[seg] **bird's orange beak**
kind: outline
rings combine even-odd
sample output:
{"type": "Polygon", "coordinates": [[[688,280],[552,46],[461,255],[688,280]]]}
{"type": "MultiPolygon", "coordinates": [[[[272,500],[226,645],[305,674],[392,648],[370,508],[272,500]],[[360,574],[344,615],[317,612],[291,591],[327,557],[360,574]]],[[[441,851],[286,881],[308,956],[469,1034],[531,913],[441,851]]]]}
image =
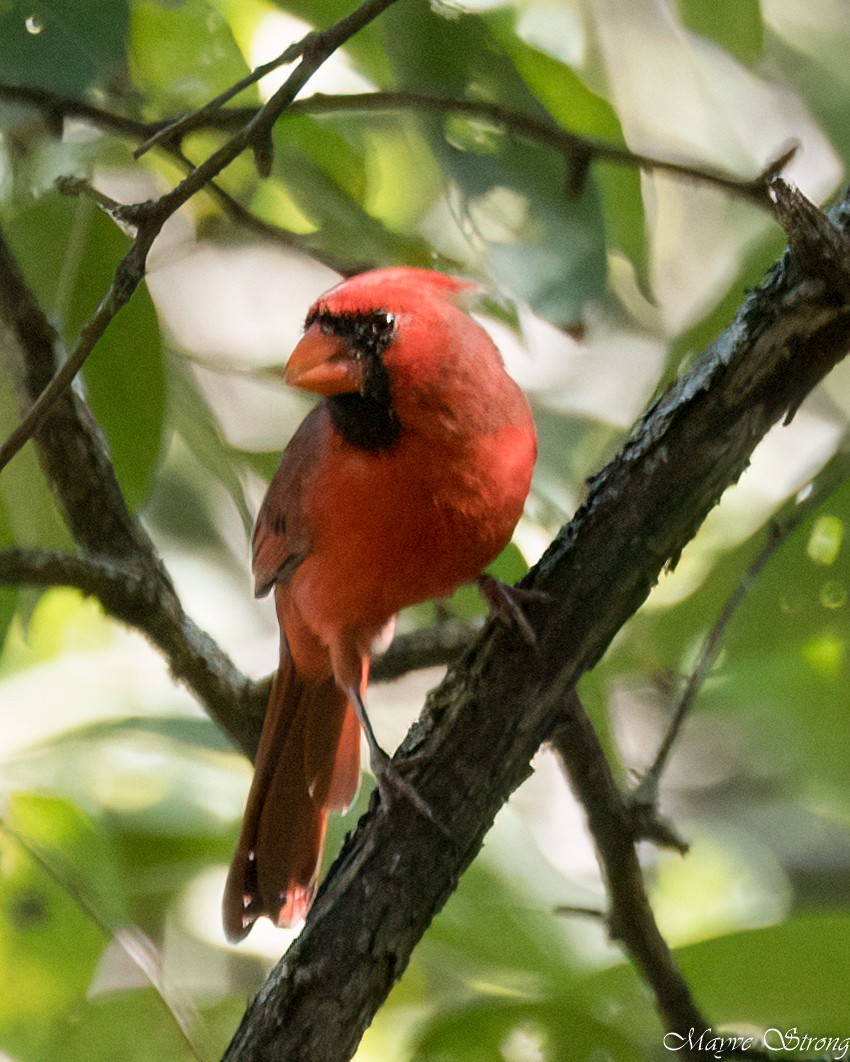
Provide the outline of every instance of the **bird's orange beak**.
{"type": "Polygon", "coordinates": [[[363,385],[364,364],[352,356],[350,349],[343,339],[322,332],[318,325],[314,324],[306,332],[295,348],[284,371],[284,380],[287,384],[325,396],[360,392],[363,385]]]}

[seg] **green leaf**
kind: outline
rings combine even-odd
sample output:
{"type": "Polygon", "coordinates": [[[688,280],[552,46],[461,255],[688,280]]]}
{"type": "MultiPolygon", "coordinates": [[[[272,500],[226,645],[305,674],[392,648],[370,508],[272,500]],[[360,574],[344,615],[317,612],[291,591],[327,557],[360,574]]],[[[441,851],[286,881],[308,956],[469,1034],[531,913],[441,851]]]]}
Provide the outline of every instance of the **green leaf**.
{"type": "MultiPolygon", "coordinates": [[[[139,508],[149,496],[160,457],[165,403],[165,383],[156,315],[146,288],[142,285],[110,326],[84,370],[89,402],[108,439],[113,464],[124,496],[131,508],[139,508]]],[[[89,263],[98,260],[88,256],[89,263]]]]}
{"type": "Polygon", "coordinates": [[[846,7],[821,4],[817,10],[803,5],[795,12],[795,5],[786,5],[780,16],[780,32],[770,36],[771,62],[782,75],[783,82],[800,96],[815,116],[843,160],[845,167],[850,149],[850,125],[846,120],[846,105],[850,83],[850,70],[846,60],[850,37],[850,25],[846,7]],[[789,23],[782,27],[783,17],[789,23]]]}
{"type": "Polygon", "coordinates": [[[414,970],[423,980],[433,1005],[432,1013],[417,1030],[411,1054],[417,1061],[445,1059],[484,1062],[494,1059],[536,1057],[571,1062],[603,1051],[608,1059],[635,1060],[637,1046],[629,1030],[615,1019],[602,1017],[596,996],[585,992],[583,973],[560,920],[540,908],[479,861],[468,870],[458,888],[427,933],[417,953],[414,970]]]}
{"type": "MultiPolygon", "coordinates": [[[[142,284],[111,323],[83,369],[89,403],[106,434],[119,483],[130,506],[137,509],[150,493],[161,450],[165,404],[165,379],[157,317],[146,287],[142,284]]],[[[87,304],[92,292],[100,295],[107,290],[119,261],[128,248],[127,240],[107,217],[97,211],[93,216],[74,290],[74,302],[68,322],[75,336],[93,310],[87,304]]]]}
{"type": "MultiPolygon", "coordinates": [[[[702,1010],[710,1016],[713,1028],[752,1029],[754,1034],[768,1029],[791,1030],[795,1025],[801,1034],[846,1036],[846,1003],[850,986],[845,958],[850,940],[850,916],[841,912],[801,913],[784,922],[763,928],[732,933],[675,950],[675,959],[702,1010]]],[[[657,1049],[665,1030],[647,1004],[646,990],[629,964],[622,963],[591,975],[582,988],[599,999],[617,999],[620,1022],[647,1043],[647,1058],[657,1058],[657,1049]]]]}
{"type": "Polygon", "coordinates": [[[14,977],[5,979],[0,1017],[0,1044],[13,1055],[30,1058],[57,1057],[58,1044],[52,1043],[58,1023],[71,1019],[85,995],[108,937],[98,920],[117,925],[122,912],[120,884],[109,840],[76,807],[60,799],[32,794],[18,794],[9,801],[5,830],[0,824],[0,873],[4,887],[0,891],[0,969],[14,972],[14,977]]]}
{"type": "Polygon", "coordinates": [[[196,1060],[198,1056],[182,1034],[176,1016],[170,1012],[166,1003],[152,988],[111,992],[83,1001],[73,1020],[62,1031],[60,1057],[88,1062],[151,1062],[196,1060]]]}
{"type": "Polygon", "coordinates": [[[679,9],[684,23],[689,29],[718,43],[733,55],[745,62],[750,62],[762,55],[764,30],[759,0],[679,0],[679,9]]]}
{"type": "MultiPolygon", "coordinates": [[[[560,155],[549,149],[500,134],[496,137],[482,134],[481,124],[430,115],[418,119],[444,172],[462,192],[471,245],[483,241],[485,262],[498,284],[518,298],[529,301],[536,311],[561,326],[575,324],[585,303],[603,292],[607,276],[602,208],[592,175],[578,197],[568,194],[568,169],[560,155]]],[[[506,56],[484,18],[467,15],[443,18],[421,0],[388,10],[379,25],[398,87],[474,99],[483,98],[542,119],[548,117],[506,56]]]]}
{"type": "Polygon", "coordinates": [[[565,944],[562,926],[551,912],[529,902],[527,897],[503,878],[485,861],[477,861],[469,869],[424,938],[421,959],[429,970],[436,974],[443,969],[447,984],[434,987],[456,999],[459,985],[465,984],[471,999],[475,994],[475,985],[491,971],[495,974],[494,989],[498,984],[507,995],[510,988],[528,991],[549,988],[565,980],[573,982],[579,965],[576,956],[565,944]],[[494,925],[502,927],[500,932],[493,932],[494,925]]]}
{"type": "Polygon", "coordinates": [[[244,459],[230,448],[219,432],[215,419],[188,366],[180,356],[171,352],[167,358],[170,422],[201,465],[220,482],[232,499],[246,528],[250,529],[254,517],[249,511],[238,469],[244,459]]]}
{"type": "Polygon", "coordinates": [[[676,955],[686,979],[718,1025],[740,1023],[786,1030],[796,1025],[801,1031],[813,1034],[838,1033],[846,1036],[847,1000],[850,996],[850,973],[846,959],[850,945],[850,916],[845,913],[813,912],[799,915],[782,924],[735,934],[677,950],[676,955]]]}
{"type": "MultiPolygon", "coordinates": [[[[358,70],[377,84],[385,84],[390,76],[390,68],[381,41],[379,25],[382,17],[368,25],[346,43],[344,51],[353,61],[358,70]]],[[[278,6],[303,20],[318,30],[326,29],[351,13],[353,9],[349,0],[278,0],[278,6]]]]}
{"type": "Polygon", "coordinates": [[[96,741],[118,739],[140,735],[154,736],[182,746],[191,751],[231,753],[234,747],[216,724],[208,717],[168,716],[131,716],[94,722],[54,736],[39,745],[32,747],[34,751],[64,744],[70,741],[96,741]]]}
{"type": "MultiPolygon", "coordinates": [[[[157,318],[146,287],[142,284],[108,327],[83,369],[88,401],[105,432],[120,485],[130,505],[137,508],[148,496],[160,455],[165,407],[165,379],[157,318]]],[[[50,193],[19,214],[8,227],[8,236],[44,311],[62,318],[62,328],[67,344],[73,343],[107,291],[120,261],[130,244],[114,223],[86,200],[72,200],[50,193]]]]}
{"type": "MultiPolygon", "coordinates": [[[[133,9],[130,60],[134,87],[142,96],[158,102],[155,118],[162,118],[170,113],[199,107],[227,87],[243,78],[249,70],[226,21],[215,7],[206,0],[183,0],[175,3],[157,0],[134,0],[133,9]]],[[[252,103],[257,101],[256,88],[250,88],[240,99],[241,103],[252,103]]]]}
{"type": "Polygon", "coordinates": [[[573,1062],[577,1059],[598,1057],[615,1062],[633,1062],[639,1056],[633,1039],[594,1014],[592,1008],[582,1008],[569,998],[535,1001],[497,998],[476,1004],[444,1010],[427,1022],[415,1041],[413,1057],[419,1062],[486,1062],[508,1058],[528,1059],[544,1058],[553,1062],[573,1062]]]}
{"type": "MultiPolygon", "coordinates": [[[[519,39],[511,26],[507,32],[500,33],[499,39],[531,91],[557,122],[567,131],[620,147],[626,147],[620,122],[610,103],[589,89],[576,73],[564,64],[519,39]]],[[[605,222],[605,234],[609,248],[619,250],[630,259],[643,283],[647,281],[647,261],[646,224],[638,167],[599,161],[592,162],[593,177],[599,189],[605,222]]]]}
{"type": "Polygon", "coordinates": [[[678,372],[684,359],[700,352],[710,345],[722,330],[728,326],[741,303],[743,291],[760,283],[783,249],[785,238],[782,233],[771,231],[748,249],[737,273],[725,291],[713,300],[708,313],[675,339],[671,346],[668,360],[672,372],[678,372]]]}
{"type": "MultiPolygon", "coordinates": [[[[362,163],[356,157],[351,146],[330,129],[322,129],[310,119],[298,116],[278,124],[275,131],[275,174],[281,177],[288,194],[303,216],[309,218],[316,230],[304,237],[303,245],[342,271],[354,271],[378,265],[402,264],[426,266],[433,264],[432,250],[420,235],[392,232],[364,209],[359,200],[365,193],[362,177],[362,163]],[[335,155],[340,156],[338,163],[333,161],[335,155]]],[[[260,214],[267,200],[261,189],[256,205],[260,214]]],[[[279,220],[273,213],[271,220],[279,220]]]]}
{"type": "Polygon", "coordinates": [[[3,79],[82,96],[93,85],[104,85],[123,71],[125,60],[125,46],[129,24],[129,10],[126,0],[26,0],[8,0],[0,5],[0,69],[3,79]]]}
{"type": "MultiPolygon", "coordinates": [[[[23,449],[3,471],[0,477],[0,508],[4,514],[0,518],[0,540],[1,544],[51,549],[66,548],[71,544],[70,536],[58,511],[55,500],[40,467],[37,452],[31,443],[23,449]]],[[[22,414],[20,395],[15,387],[11,373],[0,373],[0,434],[5,439],[20,422],[22,414]]],[[[11,242],[11,231],[7,231],[11,242]]]]}
{"type": "Polygon", "coordinates": [[[511,28],[510,32],[499,33],[499,38],[528,87],[551,115],[567,130],[580,135],[599,138],[619,146],[625,146],[625,140],[617,114],[609,102],[586,86],[577,73],[561,62],[519,39],[511,28]]]}
{"type": "MultiPolygon", "coordinates": [[[[2,655],[2,650],[8,633],[17,609],[19,598],[19,591],[13,586],[2,586],[0,590],[0,659],[2,655]]],[[[0,496],[0,548],[7,548],[15,544],[2,496],[0,496]]]]}

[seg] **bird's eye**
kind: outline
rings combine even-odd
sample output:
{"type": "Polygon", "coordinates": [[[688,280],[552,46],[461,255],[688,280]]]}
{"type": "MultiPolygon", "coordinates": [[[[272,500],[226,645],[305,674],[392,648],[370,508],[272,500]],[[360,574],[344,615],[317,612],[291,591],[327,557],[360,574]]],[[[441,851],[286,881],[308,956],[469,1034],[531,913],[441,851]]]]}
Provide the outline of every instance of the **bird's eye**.
{"type": "Polygon", "coordinates": [[[388,312],[379,312],[370,315],[364,319],[363,333],[365,338],[382,345],[387,343],[395,328],[395,316],[388,312]]]}
{"type": "Polygon", "coordinates": [[[362,314],[335,314],[325,310],[319,310],[310,314],[305,322],[305,330],[316,324],[324,335],[335,336],[348,341],[352,348],[352,356],[357,360],[363,357],[372,349],[385,347],[391,339],[396,327],[396,319],[392,313],[382,311],[362,314]]]}

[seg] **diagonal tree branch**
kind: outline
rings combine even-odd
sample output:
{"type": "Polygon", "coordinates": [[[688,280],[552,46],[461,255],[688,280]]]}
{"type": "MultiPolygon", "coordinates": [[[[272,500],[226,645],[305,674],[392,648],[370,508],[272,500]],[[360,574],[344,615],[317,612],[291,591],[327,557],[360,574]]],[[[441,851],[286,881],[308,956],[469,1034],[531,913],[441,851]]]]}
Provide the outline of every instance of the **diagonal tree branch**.
{"type": "Polygon", "coordinates": [[[168,141],[177,143],[191,131],[203,127],[226,103],[271,72],[301,57],[310,45],[315,35],[312,31],[299,41],[293,43],[275,58],[257,67],[248,75],[218,95],[202,107],[179,118],[159,124],[159,128],[146,139],[134,152],[134,157],[138,159],[156,145],[168,141]]]}
{"type": "MultiPolygon", "coordinates": [[[[249,752],[255,745],[255,736],[262,718],[262,708],[252,695],[253,687],[205,632],[201,631],[185,613],[172,583],[147,533],[126,505],[109,458],[105,440],[87,405],[70,389],[59,394],[36,433],[39,458],[75,540],[89,558],[87,579],[97,578],[91,589],[126,621],[146,631],[165,653],[173,674],[189,686],[236,744],[249,752]],[[120,582],[105,579],[119,567],[123,570],[120,582]],[[245,706],[253,704],[256,715],[252,723],[245,706]]],[[[24,397],[38,396],[56,373],[58,341],[0,232],[0,346],[24,397]]],[[[85,562],[68,557],[78,577],[85,562]]]]}
{"type": "MultiPolygon", "coordinates": [[[[600,753],[574,737],[588,726],[570,696],[577,681],[600,657],[616,632],[643,601],[665,565],[673,563],[725,489],[739,477],[760,437],[801,402],[807,393],[850,350],[850,305],[835,274],[789,252],[742,306],[733,324],[642,418],[618,456],[591,481],[588,499],[524,583],[550,595],[550,604],[531,604],[527,611],[538,640],[534,650],[491,623],[430,699],[422,719],[409,734],[395,761],[454,838],[453,847],[402,801],[387,809],[375,802],[336,862],[298,939],[266,982],[235,1037],[225,1058],[337,1060],[351,1056],[365,1027],[408,962],[411,951],[477,851],[499,807],[530,772],[530,760],[541,743],[559,734],[559,749],[573,776],[610,770],[600,753]]],[[[643,899],[639,912],[626,896],[612,906],[614,934],[625,941],[642,971],[667,969],[660,982],[652,979],[666,1029],[685,1035],[701,1016],[678,976],[643,899]]],[[[610,822],[610,786],[581,788],[591,822],[610,822]]],[[[835,239],[846,240],[850,198],[832,213],[835,239]]],[[[792,229],[792,245],[817,245],[792,229]]],[[[788,203],[801,198],[783,187],[788,203]]]]}

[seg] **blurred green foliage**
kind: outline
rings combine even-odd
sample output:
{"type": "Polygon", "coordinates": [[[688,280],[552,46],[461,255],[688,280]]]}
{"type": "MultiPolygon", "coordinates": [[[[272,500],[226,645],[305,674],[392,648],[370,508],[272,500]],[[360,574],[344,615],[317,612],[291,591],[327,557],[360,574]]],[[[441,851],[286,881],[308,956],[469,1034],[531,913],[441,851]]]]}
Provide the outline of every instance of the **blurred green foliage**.
{"type": "MultiPolygon", "coordinates": [[[[222,173],[221,186],[266,223],[287,229],[286,247],[224,219],[213,197],[199,194],[163,234],[144,285],[110,326],[79,381],[105,433],[123,492],[152,532],[193,616],[254,672],[273,666],[274,622],[250,603],[247,538],[259,495],[305,406],[281,393],[274,373],[289,349],[268,321],[297,319],[333,276],[310,259],[349,270],[399,263],[454,269],[483,281],[509,363],[534,400],[542,440],[538,476],[519,535],[494,570],[514,580],[581,500],[585,480],[611,455],[650,394],[717,336],[783,245],[768,218],[727,192],[598,160],[574,196],[575,161],[485,119],[400,105],[379,111],[332,109],[283,116],[274,132],[274,170],[264,182],[246,157],[222,173]],[[286,278],[268,293],[266,276],[286,278]]],[[[717,1026],[846,1035],[850,820],[846,760],[850,739],[848,626],[850,489],[844,482],[847,377],[841,371],[780,431],[585,682],[582,693],[624,781],[649,763],[700,646],[765,537],[767,521],[831,460],[840,485],[782,546],[744,599],[664,780],[662,806],[694,845],[690,859],[648,854],[648,881],[660,921],[700,1005],[717,1026]]],[[[169,680],[155,654],[74,592],[0,589],[0,1051],[18,1061],[218,1057],[285,935],[235,951],[221,942],[216,908],[248,778],[247,766],[169,680]]],[[[794,137],[803,144],[792,175],[815,198],[829,195],[847,170],[850,19],[843,5],[775,0],[670,0],[456,3],[401,0],[329,62],[314,91],[406,91],[488,102],[600,141],[751,178],[794,137]]],[[[559,777],[541,767],[538,777],[499,818],[485,850],[431,929],[360,1048],[362,1060],[655,1059],[663,1036],[645,984],[606,939],[600,920],[553,913],[556,906],[605,907],[592,855],[559,777]]],[[[72,95],[145,122],[195,109],[304,33],[347,14],[352,0],[150,0],[18,3],[0,3],[0,80],[72,95]]],[[[56,175],[88,176],[119,200],[138,201],[174,185],[181,171],[172,157],[155,150],[134,162],[132,140],[52,115],[6,100],[0,87],[0,221],[33,290],[68,344],[103,298],[129,237],[87,201],[59,197],[56,175]]],[[[66,550],[70,542],[31,447],[0,476],[0,545],[66,550]]],[[[17,423],[19,395],[0,372],[0,435],[17,423]]],[[[183,149],[197,162],[228,134],[213,127],[189,135],[183,149]]],[[[466,589],[447,606],[465,617],[482,608],[466,589]]],[[[331,856],[355,813],[332,823],[331,856]]],[[[404,617],[409,627],[433,620],[431,606],[404,617]]],[[[235,103],[254,106],[267,90],[250,87],[235,103]]]]}

